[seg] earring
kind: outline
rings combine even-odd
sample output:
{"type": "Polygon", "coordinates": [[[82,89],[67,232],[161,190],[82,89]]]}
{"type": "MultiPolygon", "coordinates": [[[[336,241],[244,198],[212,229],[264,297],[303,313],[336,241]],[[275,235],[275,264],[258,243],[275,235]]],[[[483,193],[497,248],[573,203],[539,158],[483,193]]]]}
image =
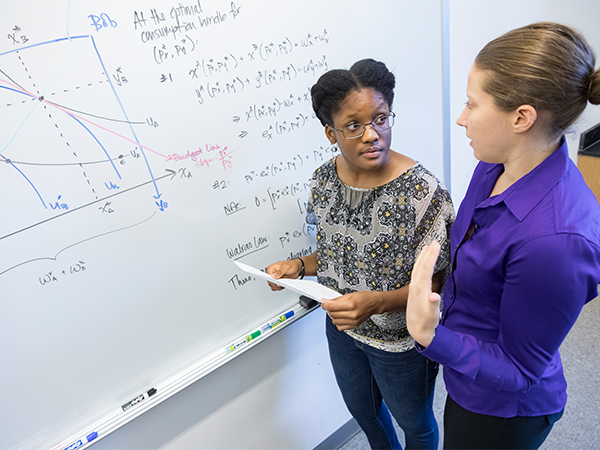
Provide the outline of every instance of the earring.
{"type": "Polygon", "coordinates": [[[337,142],[335,142],[330,145],[330,151],[333,153],[337,151],[339,151],[339,146],[338,148],[337,142]]]}

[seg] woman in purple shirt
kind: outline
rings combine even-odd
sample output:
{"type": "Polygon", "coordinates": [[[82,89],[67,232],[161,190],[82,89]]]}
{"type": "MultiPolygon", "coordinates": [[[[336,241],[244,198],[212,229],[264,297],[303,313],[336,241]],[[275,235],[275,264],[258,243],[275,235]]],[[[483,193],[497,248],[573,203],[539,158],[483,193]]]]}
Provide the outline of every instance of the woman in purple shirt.
{"type": "Polygon", "coordinates": [[[444,448],[539,448],[563,412],[567,398],[559,347],[575,322],[584,304],[596,297],[600,274],[600,206],[568,155],[564,134],[588,104],[600,104],[600,71],[595,70],[595,55],[582,36],[568,27],[553,23],[539,23],[513,30],[487,44],[478,55],[468,76],[467,104],[456,122],[464,128],[479,161],[451,232],[452,271],[445,288],[442,316],[439,312],[440,296],[430,291],[431,274],[440,247],[435,243],[422,251],[413,271],[407,309],[407,326],[422,354],[442,364],[448,396],[445,409],[444,448]]]}

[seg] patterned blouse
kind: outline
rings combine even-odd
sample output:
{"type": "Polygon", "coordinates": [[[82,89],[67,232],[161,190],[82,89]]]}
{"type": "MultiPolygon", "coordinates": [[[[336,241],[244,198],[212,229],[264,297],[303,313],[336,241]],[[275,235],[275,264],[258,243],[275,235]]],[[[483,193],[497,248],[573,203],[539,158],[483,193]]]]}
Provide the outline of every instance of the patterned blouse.
{"type": "MultiPolygon", "coordinates": [[[[455,217],[454,208],[448,192],[439,180],[418,162],[391,182],[375,188],[363,189],[345,185],[337,175],[334,157],[316,170],[313,174],[306,222],[317,226],[317,272],[318,282],[343,294],[364,290],[377,291],[395,290],[409,283],[412,269],[417,256],[424,246],[436,239],[441,245],[441,252],[436,264],[435,272],[446,269],[450,260],[449,245],[450,229],[455,217]]],[[[357,328],[345,331],[357,340],[385,351],[397,352],[409,350],[414,346],[414,341],[407,331],[405,313],[389,312],[372,316],[357,328]]]]}

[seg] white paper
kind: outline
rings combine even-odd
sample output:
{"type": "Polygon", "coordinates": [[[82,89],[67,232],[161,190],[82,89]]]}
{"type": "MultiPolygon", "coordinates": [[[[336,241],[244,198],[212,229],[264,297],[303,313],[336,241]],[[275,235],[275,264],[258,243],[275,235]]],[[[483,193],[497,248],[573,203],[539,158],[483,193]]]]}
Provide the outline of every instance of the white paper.
{"type": "Polygon", "coordinates": [[[255,276],[289,289],[322,303],[323,299],[329,300],[342,296],[339,293],[329,288],[311,280],[302,280],[285,278],[275,279],[268,274],[246,264],[232,260],[240,269],[255,276]]]}

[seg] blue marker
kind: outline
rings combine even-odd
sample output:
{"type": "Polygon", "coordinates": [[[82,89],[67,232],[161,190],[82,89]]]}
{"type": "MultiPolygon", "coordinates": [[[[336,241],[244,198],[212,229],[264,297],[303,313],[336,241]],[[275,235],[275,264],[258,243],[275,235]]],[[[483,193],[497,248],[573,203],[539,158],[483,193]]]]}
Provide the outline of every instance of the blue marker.
{"type": "Polygon", "coordinates": [[[292,310],[274,319],[262,327],[262,331],[265,332],[274,328],[282,323],[286,320],[290,318],[294,315],[294,311],[292,310]]]}
{"type": "Polygon", "coordinates": [[[96,432],[92,432],[84,438],[76,441],[70,445],[64,448],[66,449],[63,450],[74,450],[92,441],[98,437],[98,433],[96,432]]]}

